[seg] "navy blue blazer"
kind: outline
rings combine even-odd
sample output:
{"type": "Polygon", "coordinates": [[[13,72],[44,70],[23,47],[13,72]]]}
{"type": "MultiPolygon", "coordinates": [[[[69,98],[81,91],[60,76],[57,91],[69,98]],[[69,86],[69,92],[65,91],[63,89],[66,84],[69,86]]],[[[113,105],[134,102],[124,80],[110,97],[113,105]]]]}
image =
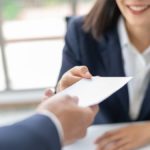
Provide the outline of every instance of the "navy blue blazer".
{"type": "MultiPolygon", "coordinates": [[[[99,40],[95,40],[91,34],[84,31],[82,27],[83,25],[83,17],[76,17],[69,20],[68,30],[65,39],[65,46],[63,50],[63,58],[62,65],[59,77],[59,80],[66,71],[75,66],[86,65],[89,69],[93,76],[98,76],[96,75],[105,76],[115,76],[113,77],[121,76],[125,76],[124,66],[124,62],[122,57],[121,50],[120,42],[118,37],[117,28],[113,27],[102,36],[99,40]]],[[[96,118],[95,123],[113,123],[126,122],[137,121],[150,120],[150,84],[149,84],[140,112],[139,116],[138,116],[137,120],[132,120],[129,115],[129,98],[127,86],[126,86],[110,97],[105,101],[100,104],[100,112],[96,118]]]]}
{"type": "Polygon", "coordinates": [[[0,128],[0,150],[59,150],[61,149],[61,145],[60,143],[58,134],[55,126],[51,120],[49,118],[42,115],[35,115],[25,120],[15,124],[11,126],[3,127],[0,128]]]}

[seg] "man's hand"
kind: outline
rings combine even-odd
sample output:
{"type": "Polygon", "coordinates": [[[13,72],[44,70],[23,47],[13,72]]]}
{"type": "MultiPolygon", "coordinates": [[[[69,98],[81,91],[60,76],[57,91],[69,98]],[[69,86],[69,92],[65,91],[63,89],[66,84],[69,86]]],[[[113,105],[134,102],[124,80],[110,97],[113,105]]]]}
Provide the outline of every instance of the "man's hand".
{"type": "Polygon", "coordinates": [[[54,92],[49,88],[47,88],[44,93],[44,95],[42,99],[43,101],[48,99],[53,96],[54,96],[54,92]]]}
{"type": "Polygon", "coordinates": [[[79,100],[75,97],[66,96],[60,97],[56,95],[46,100],[38,107],[37,111],[43,113],[45,110],[51,112],[57,117],[61,124],[64,132],[64,143],[62,144],[69,144],[85,136],[86,134],[87,129],[92,123],[98,111],[98,106],[89,107],[85,108],[82,108],[77,105],[78,101],[79,100]]]}
{"type": "Polygon", "coordinates": [[[96,140],[95,144],[97,144],[97,150],[134,150],[139,148],[148,144],[150,144],[150,123],[142,123],[144,124],[131,125],[127,127],[126,127],[116,130],[105,133],[102,137],[100,137],[96,140]]]}
{"type": "Polygon", "coordinates": [[[58,84],[57,88],[57,92],[61,91],[77,82],[83,78],[85,78],[90,79],[92,76],[89,71],[87,67],[85,66],[77,66],[73,68],[68,71],[63,75],[58,84]]]}

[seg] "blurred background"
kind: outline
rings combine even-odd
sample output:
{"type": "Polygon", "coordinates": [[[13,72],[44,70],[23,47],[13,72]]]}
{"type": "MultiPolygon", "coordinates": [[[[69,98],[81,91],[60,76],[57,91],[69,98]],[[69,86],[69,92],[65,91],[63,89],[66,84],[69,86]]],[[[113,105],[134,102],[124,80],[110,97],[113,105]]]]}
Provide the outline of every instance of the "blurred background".
{"type": "Polygon", "coordinates": [[[66,32],[67,26],[66,18],[73,16],[83,15],[87,13],[90,9],[94,3],[94,0],[0,0],[0,125],[10,124],[26,117],[33,114],[37,105],[40,102],[44,92],[44,89],[48,87],[54,88],[58,77],[59,71],[61,64],[62,55],[62,51],[64,44],[64,36],[66,32]]]}

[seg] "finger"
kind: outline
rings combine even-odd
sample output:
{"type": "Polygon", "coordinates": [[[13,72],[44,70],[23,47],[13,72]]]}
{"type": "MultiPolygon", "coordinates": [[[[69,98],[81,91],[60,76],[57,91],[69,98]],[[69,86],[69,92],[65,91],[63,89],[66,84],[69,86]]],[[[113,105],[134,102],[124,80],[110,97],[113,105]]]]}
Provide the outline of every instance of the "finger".
{"type": "Polygon", "coordinates": [[[115,130],[107,132],[105,134],[99,137],[95,140],[95,144],[98,144],[105,139],[107,139],[114,136],[118,135],[122,135],[122,132],[119,130],[115,130]]]}
{"type": "Polygon", "coordinates": [[[75,67],[70,70],[64,74],[62,78],[59,82],[57,89],[57,91],[61,91],[77,82],[83,78],[91,78],[92,76],[89,72],[87,67],[85,66],[79,66],[81,67],[77,66],[79,67],[75,67]]]}
{"type": "Polygon", "coordinates": [[[134,146],[133,143],[127,143],[129,144],[124,145],[121,147],[116,150],[135,150],[139,147],[134,146]]]}
{"type": "Polygon", "coordinates": [[[52,90],[48,88],[49,89],[44,90],[46,91],[44,92],[46,97],[50,97],[54,95],[53,91],[52,90]]]}
{"type": "Polygon", "coordinates": [[[121,134],[118,134],[111,136],[99,141],[98,145],[99,149],[103,150],[106,146],[113,142],[120,140],[122,140],[124,138],[121,134]]]}
{"type": "Polygon", "coordinates": [[[44,93],[44,95],[42,99],[42,101],[44,101],[48,99],[54,95],[53,91],[50,89],[46,89],[44,93]]]}
{"type": "Polygon", "coordinates": [[[84,78],[89,78],[89,80],[92,76],[90,72],[89,71],[88,67],[84,66],[77,66],[73,68],[69,71],[74,75],[77,76],[84,78]]]}
{"type": "Polygon", "coordinates": [[[70,73],[65,73],[59,82],[56,89],[58,93],[59,92],[63,90],[77,82],[81,80],[83,78],[75,76],[70,73]]]}
{"type": "Polygon", "coordinates": [[[81,80],[83,78],[75,76],[70,73],[69,73],[65,75],[64,75],[62,79],[61,81],[60,79],[60,84],[59,85],[61,89],[62,90],[63,90],[68,87],[81,80]]]}
{"type": "Polygon", "coordinates": [[[142,148],[144,146],[148,146],[146,144],[142,143],[140,142],[142,141],[137,141],[134,139],[130,139],[129,142],[122,146],[123,147],[118,148],[119,150],[123,150],[121,149],[126,150],[136,150],[142,148]]]}
{"type": "Polygon", "coordinates": [[[90,107],[92,111],[93,111],[95,115],[99,112],[99,106],[97,105],[92,106],[90,107]]]}
{"type": "Polygon", "coordinates": [[[109,150],[117,150],[124,147],[126,145],[130,143],[130,139],[126,138],[119,140],[115,142],[110,145],[109,150]]]}
{"type": "MultiPolygon", "coordinates": [[[[63,95],[65,96],[61,97],[62,101],[64,101],[66,104],[67,105],[71,104],[69,105],[75,105],[76,108],[78,105],[79,100],[77,96],[63,95]]],[[[79,107],[78,106],[78,108],[79,108],[79,107]]]]}
{"type": "Polygon", "coordinates": [[[68,86],[69,85],[71,85],[77,82],[83,78],[81,77],[79,77],[74,75],[70,73],[68,73],[65,77],[64,75],[63,81],[62,79],[63,83],[64,83],[68,86]]]}

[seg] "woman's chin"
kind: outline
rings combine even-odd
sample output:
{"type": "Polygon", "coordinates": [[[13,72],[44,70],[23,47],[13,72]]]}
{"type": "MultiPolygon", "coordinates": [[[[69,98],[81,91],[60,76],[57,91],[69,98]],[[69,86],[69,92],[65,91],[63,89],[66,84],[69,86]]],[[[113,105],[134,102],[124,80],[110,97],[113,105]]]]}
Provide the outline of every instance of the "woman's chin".
{"type": "MultiPolygon", "coordinates": [[[[135,27],[133,28],[139,27],[143,27],[141,28],[146,27],[150,28],[150,20],[148,19],[137,17],[138,18],[135,17],[133,18],[127,20],[127,21],[129,25],[135,27]]],[[[149,16],[148,18],[150,18],[149,16]]]]}

